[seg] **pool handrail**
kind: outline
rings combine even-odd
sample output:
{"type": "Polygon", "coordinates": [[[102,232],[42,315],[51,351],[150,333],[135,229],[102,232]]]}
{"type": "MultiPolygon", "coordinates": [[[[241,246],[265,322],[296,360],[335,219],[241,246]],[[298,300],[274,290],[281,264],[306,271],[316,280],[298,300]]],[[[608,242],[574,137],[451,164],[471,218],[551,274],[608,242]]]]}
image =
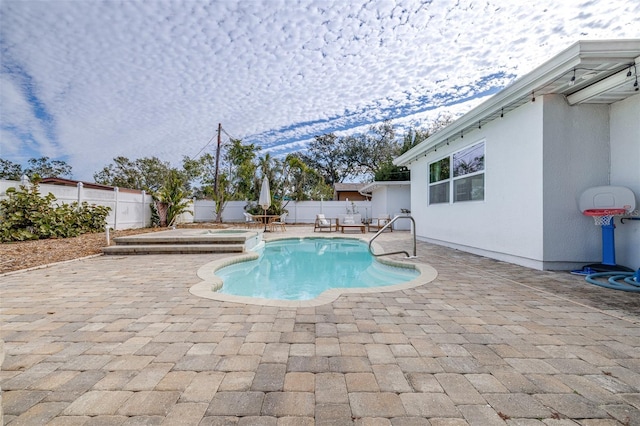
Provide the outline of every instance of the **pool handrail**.
{"type": "Polygon", "coordinates": [[[416,240],[415,225],[415,221],[413,217],[409,215],[395,215],[392,219],[379,230],[369,241],[368,247],[370,254],[376,257],[391,255],[396,254],[405,254],[407,258],[416,258],[416,240]],[[377,254],[373,252],[372,247],[372,242],[381,234],[388,228],[393,225],[396,221],[396,220],[403,218],[407,218],[412,221],[412,225],[411,229],[413,238],[413,257],[408,252],[403,250],[399,251],[377,254]]]}

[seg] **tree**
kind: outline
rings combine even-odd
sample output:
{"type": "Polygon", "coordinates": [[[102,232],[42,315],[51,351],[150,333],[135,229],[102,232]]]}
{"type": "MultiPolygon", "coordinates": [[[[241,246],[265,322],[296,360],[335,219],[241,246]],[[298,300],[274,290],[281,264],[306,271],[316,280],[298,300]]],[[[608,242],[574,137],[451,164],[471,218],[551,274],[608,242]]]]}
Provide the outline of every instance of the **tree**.
{"type": "MultiPolygon", "coordinates": [[[[163,185],[158,192],[157,197],[158,201],[165,204],[166,210],[166,224],[169,225],[173,224],[176,218],[181,214],[188,211],[189,202],[187,198],[189,195],[186,189],[186,185],[184,173],[180,173],[177,169],[171,169],[169,172],[163,185]]],[[[162,214],[161,216],[161,226],[162,224],[162,214]]]]}
{"type": "Polygon", "coordinates": [[[193,183],[192,188],[192,195],[198,198],[214,198],[214,191],[215,157],[208,153],[206,153],[196,159],[193,159],[187,156],[183,157],[182,165],[189,180],[193,183]]]}
{"type": "Polygon", "coordinates": [[[298,154],[289,154],[285,159],[283,163],[284,168],[283,179],[283,189],[284,199],[289,198],[298,201],[318,199],[330,199],[333,193],[333,189],[325,183],[319,172],[309,166],[302,160],[298,154]]]}
{"type": "Polygon", "coordinates": [[[370,127],[368,133],[355,136],[345,139],[346,145],[345,150],[348,162],[355,165],[354,169],[361,175],[374,176],[380,168],[392,162],[398,151],[398,143],[396,140],[394,128],[390,121],[385,121],[377,126],[375,125],[370,127]]]}
{"type": "Polygon", "coordinates": [[[144,190],[150,193],[155,193],[162,187],[172,168],[168,162],[164,162],[156,157],[151,157],[143,158],[132,161],[125,157],[121,156],[113,158],[113,163],[106,166],[99,172],[95,173],[93,176],[96,183],[118,187],[144,190]]]}
{"type": "Polygon", "coordinates": [[[401,155],[408,151],[431,136],[432,132],[428,129],[426,130],[422,130],[413,128],[409,128],[408,132],[404,135],[402,144],[399,151],[398,155],[401,155]]]}
{"type": "Polygon", "coordinates": [[[247,199],[255,193],[255,187],[253,179],[256,174],[257,167],[254,161],[256,157],[257,147],[253,144],[244,145],[241,140],[236,140],[232,139],[231,144],[223,157],[228,175],[228,189],[230,193],[230,199],[235,200],[240,200],[247,199]]]}
{"type": "Polygon", "coordinates": [[[331,133],[318,136],[315,136],[313,141],[308,146],[306,152],[300,154],[300,159],[305,162],[308,166],[316,170],[322,176],[325,183],[332,187],[336,183],[342,182],[353,174],[354,170],[345,155],[344,144],[344,138],[338,138],[334,133],[331,133]]]}
{"type": "Polygon", "coordinates": [[[32,158],[27,161],[29,165],[25,171],[25,173],[30,179],[34,179],[36,177],[44,178],[67,177],[71,177],[71,173],[72,167],[65,162],[58,160],[52,160],[48,157],[43,157],[39,158],[32,158]]]}
{"type": "Polygon", "coordinates": [[[397,166],[393,164],[393,158],[403,154],[427,139],[433,134],[447,126],[453,122],[452,116],[447,113],[443,113],[425,129],[410,128],[403,138],[402,144],[396,147],[395,152],[385,160],[381,161],[377,169],[374,173],[374,180],[379,181],[401,181],[410,180],[410,171],[405,167],[397,166]]]}
{"type": "Polygon", "coordinates": [[[24,173],[20,164],[14,163],[9,160],[1,159],[0,157],[0,179],[15,180],[21,180],[21,178],[24,173]]]}
{"type": "Polygon", "coordinates": [[[257,167],[254,161],[256,155],[257,147],[253,144],[244,145],[241,140],[231,139],[230,143],[222,144],[221,163],[218,168],[217,191],[214,187],[216,168],[216,160],[213,155],[206,153],[195,160],[188,157],[183,157],[183,167],[188,177],[197,182],[193,192],[195,196],[200,197],[210,198],[216,201],[216,221],[222,221],[221,213],[227,201],[234,200],[252,199],[256,189],[255,179],[257,167]]]}
{"type": "Polygon", "coordinates": [[[65,162],[60,160],[52,160],[48,157],[43,157],[39,158],[32,158],[28,160],[29,166],[23,170],[21,165],[12,162],[8,160],[0,159],[0,178],[12,180],[20,180],[22,175],[26,175],[32,180],[36,180],[40,178],[71,177],[72,171],[72,167],[65,162]]]}
{"type": "MultiPolygon", "coordinates": [[[[391,158],[382,164],[375,173],[374,178],[375,181],[405,181],[410,180],[410,172],[406,167],[393,165],[393,158],[391,158]]],[[[410,128],[403,138],[402,144],[398,147],[393,157],[396,157],[408,151],[426,139],[430,136],[430,131],[410,128]]]]}

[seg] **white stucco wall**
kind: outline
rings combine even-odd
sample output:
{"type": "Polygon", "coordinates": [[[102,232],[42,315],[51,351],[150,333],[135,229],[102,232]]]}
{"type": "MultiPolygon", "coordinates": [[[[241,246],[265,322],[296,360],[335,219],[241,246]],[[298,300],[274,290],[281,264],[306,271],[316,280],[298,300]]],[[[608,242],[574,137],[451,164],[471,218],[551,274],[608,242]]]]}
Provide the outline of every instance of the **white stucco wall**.
{"type": "Polygon", "coordinates": [[[609,136],[609,106],[601,104],[587,104],[570,106],[561,95],[546,95],[544,99],[544,119],[543,123],[544,141],[543,155],[544,163],[544,269],[571,269],[585,263],[597,263],[601,261],[601,229],[593,224],[593,219],[582,215],[578,208],[577,200],[583,191],[591,187],[609,184],[609,163],[610,159],[609,136]]]}
{"type": "MultiPolygon", "coordinates": [[[[636,196],[636,208],[640,210],[640,93],[625,100],[611,105],[610,131],[611,151],[611,160],[610,185],[623,186],[630,188],[636,196]]],[[[616,263],[635,269],[640,268],[640,221],[627,221],[623,224],[616,220],[615,238],[616,242],[616,263]]]]}
{"type": "Polygon", "coordinates": [[[371,192],[371,217],[374,218],[381,216],[379,215],[392,214],[387,211],[387,186],[375,187],[371,192]]]}
{"type": "MultiPolygon", "coordinates": [[[[390,182],[387,184],[382,183],[372,190],[371,202],[372,212],[371,218],[375,218],[386,215],[393,216],[401,214],[401,209],[407,209],[411,210],[411,198],[410,185],[398,184],[395,182],[390,182]]],[[[411,222],[407,219],[401,219],[394,223],[393,228],[400,230],[411,230],[411,222]]]]}
{"type": "Polygon", "coordinates": [[[543,101],[527,104],[507,114],[504,119],[495,120],[454,141],[410,165],[412,179],[411,196],[412,213],[417,222],[416,231],[420,239],[535,268],[543,268],[543,241],[542,226],[543,222],[542,171],[543,101]],[[485,140],[485,199],[481,201],[428,205],[428,164],[458,150],[482,140],[485,140]]]}
{"type": "MultiPolygon", "coordinates": [[[[640,210],[640,94],[612,105],[588,104],[569,106],[563,96],[547,95],[511,111],[501,120],[495,120],[438,148],[410,164],[412,186],[411,191],[412,214],[417,219],[416,231],[419,239],[539,269],[571,269],[602,260],[601,229],[579,211],[577,201],[581,193],[589,187],[604,185],[629,186],[634,192],[640,210]],[[428,205],[428,164],[481,140],[485,140],[485,201],[428,205]]],[[[616,258],[618,264],[634,268],[640,267],[640,221],[627,221],[623,224],[616,220],[616,258]]]]}

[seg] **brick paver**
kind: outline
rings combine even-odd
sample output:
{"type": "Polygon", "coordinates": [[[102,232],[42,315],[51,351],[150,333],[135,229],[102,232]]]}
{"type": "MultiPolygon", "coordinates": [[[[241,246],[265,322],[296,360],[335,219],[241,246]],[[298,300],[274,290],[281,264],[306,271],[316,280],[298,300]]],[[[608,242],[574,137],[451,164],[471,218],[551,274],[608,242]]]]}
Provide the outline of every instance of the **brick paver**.
{"type": "MultiPolygon", "coordinates": [[[[349,293],[321,306],[279,307],[225,302],[192,296],[188,289],[199,282],[198,268],[225,255],[165,255],[100,257],[0,276],[0,334],[5,351],[0,378],[4,424],[103,425],[142,424],[189,425],[428,425],[437,426],[486,425],[640,425],[640,300],[637,296],[593,286],[570,274],[537,271],[419,242],[419,259],[438,270],[436,280],[407,290],[349,293]]],[[[410,239],[406,232],[383,234],[378,241],[388,249],[407,248],[410,239]]],[[[312,235],[310,228],[289,226],[286,235],[312,235]]]]}

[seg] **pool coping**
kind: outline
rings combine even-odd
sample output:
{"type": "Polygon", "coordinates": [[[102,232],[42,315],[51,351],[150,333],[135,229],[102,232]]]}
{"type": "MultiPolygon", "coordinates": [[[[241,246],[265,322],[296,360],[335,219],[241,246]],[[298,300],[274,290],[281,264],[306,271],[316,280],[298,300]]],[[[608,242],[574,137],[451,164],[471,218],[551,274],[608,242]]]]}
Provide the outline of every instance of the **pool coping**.
{"type": "MultiPolygon", "coordinates": [[[[222,279],[215,275],[216,270],[238,263],[257,259],[259,255],[254,252],[250,252],[209,262],[198,269],[197,274],[202,281],[190,287],[189,292],[195,296],[225,302],[276,307],[314,307],[324,305],[334,301],[343,294],[366,294],[390,292],[414,288],[431,282],[437,278],[438,271],[430,265],[414,261],[406,262],[397,259],[375,258],[381,263],[392,266],[415,269],[420,274],[410,281],[398,284],[365,288],[333,288],[325,291],[313,299],[296,301],[250,297],[216,293],[216,289],[222,287],[222,279]]],[[[358,237],[350,237],[342,234],[338,236],[277,237],[271,239],[267,242],[291,239],[313,238],[322,239],[349,239],[361,241],[368,244],[369,240],[358,237]]],[[[377,250],[381,249],[380,245],[375,242],[371,245],[377,250]]]]}

